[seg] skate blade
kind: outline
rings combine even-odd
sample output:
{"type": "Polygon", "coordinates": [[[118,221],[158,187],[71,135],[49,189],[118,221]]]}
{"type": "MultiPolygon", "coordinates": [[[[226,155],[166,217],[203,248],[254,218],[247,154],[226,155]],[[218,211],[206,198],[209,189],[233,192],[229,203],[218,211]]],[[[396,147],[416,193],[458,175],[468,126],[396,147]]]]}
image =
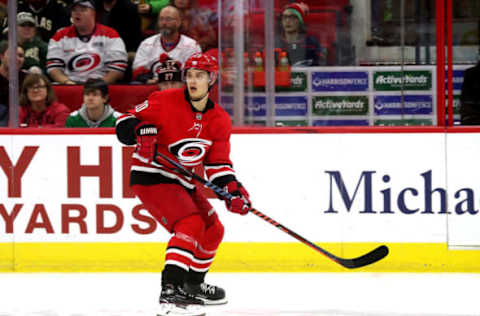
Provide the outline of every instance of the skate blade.
{"type": "Polygon", "coordinates": [[[205,310],[203,306],[195,305],[179,305],[168,303],[161,303],[157,311],[157,316],[206,316],[205,310]]]}
{"type": "Polygon", "coordinates": [[[226,298],[219,300],[211,300],[200,298],[203,302],[205,306],[209,306],[222,305],[229,303],[228,302],[227,298],[226,298]]]}

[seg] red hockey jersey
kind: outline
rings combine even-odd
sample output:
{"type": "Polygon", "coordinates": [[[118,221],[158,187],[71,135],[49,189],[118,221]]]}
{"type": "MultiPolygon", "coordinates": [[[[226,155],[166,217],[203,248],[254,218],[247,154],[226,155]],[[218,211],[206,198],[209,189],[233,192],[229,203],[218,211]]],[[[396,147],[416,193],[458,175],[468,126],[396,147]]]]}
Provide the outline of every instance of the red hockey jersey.
{"type": "MultiPolygon", "coordinates": [[[[127,113],[117,119],[117,125],[124,120],[136,118],[141,121],[153,123],[158,128],[158,151],[174,159],[186,167],[192,168],[203,163],[208,180],[222,184],[227,180],[236,179],[229,156],[230,150],[231,121],[228,114],[217,104],[209,99],[204,112],[197,111],[190,102],[186,90],[178,89],[170,89],[152,93],[144,103],[139,104],[127,113]]],[[[162,165],[160,161],[150,163],[145,159],[134,152],[132,157],[131,178],[131,184],[179,183],[188,189],[192,189],[196,186],[191,179],[169,169],[167,165],[162,165]]]]}

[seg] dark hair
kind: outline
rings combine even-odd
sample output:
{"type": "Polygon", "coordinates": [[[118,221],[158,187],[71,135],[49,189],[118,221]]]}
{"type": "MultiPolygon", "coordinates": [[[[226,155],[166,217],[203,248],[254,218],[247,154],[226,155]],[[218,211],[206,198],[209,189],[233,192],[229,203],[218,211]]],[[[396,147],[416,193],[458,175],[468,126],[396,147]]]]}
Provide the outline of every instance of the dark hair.
{"type": "Polygon", "coordinates": [[[8,48],[9,44],[7,40],[2,40],[0,43],[0,54],[3,55],[8,48]]]}
{"type": "MultiPolygon", "coordinates": [[[[3,55],[8,48],[9,46],[8,40],[3,40],[1,41],[0,42],[0,55],[3,55]]],[[[24,51],[25,49],[23,45],[24,44],[18,43],[17,42],[17,46],[22,48],[24,51]]]]}
{"type": "Polygon", "coordinates": [[[109,94],[108,85],[103,79],[95,78],[89,78],[85,83],[83,89],[83,95],[87,94],[88,93],[93,92],[99,90],[103,97],[106,97],[108,103],[109,99],[109,94]]]}
{"type": "Polygon", "coordinates": [[[83,90],[83,94],[85,94],[89,92],[99,90],[104,97],[109,95],[108,87],[107,83],[102,79],[90,78],[85,82],[83,90]]]}
{"type": "Polygon", "coordinates": [[[29,88],[42,81],[45,83],[47,90],[46,105],[49,106],[57,99],[54,89],[53,89],[50,81],[45,75],[32,73],[27,75],[24,80],[21,89],[19,98],[19,102],[20,106],[30,106],[31,104],[27,94],[29,88]]]}

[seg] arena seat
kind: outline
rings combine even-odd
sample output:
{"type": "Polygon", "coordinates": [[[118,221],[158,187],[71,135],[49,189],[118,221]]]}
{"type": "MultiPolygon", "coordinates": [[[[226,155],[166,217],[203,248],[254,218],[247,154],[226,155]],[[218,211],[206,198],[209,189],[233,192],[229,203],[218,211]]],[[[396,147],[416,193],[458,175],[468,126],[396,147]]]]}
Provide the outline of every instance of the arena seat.
{"type": "MultiPolygon", "coordinates": [[[[153,92],[158,90],[157,85],[109,85],[109,89],[110,103],[114,109],[120,112],[125,112],[133,106],[142,102],[153,92]]],[[[83,85],[54,85],[53,88],[57,96],[58,101],[69,107],[72,111],[77,110],[81,106],[83,99],[82,95],[83,89],[83,85]]]]}

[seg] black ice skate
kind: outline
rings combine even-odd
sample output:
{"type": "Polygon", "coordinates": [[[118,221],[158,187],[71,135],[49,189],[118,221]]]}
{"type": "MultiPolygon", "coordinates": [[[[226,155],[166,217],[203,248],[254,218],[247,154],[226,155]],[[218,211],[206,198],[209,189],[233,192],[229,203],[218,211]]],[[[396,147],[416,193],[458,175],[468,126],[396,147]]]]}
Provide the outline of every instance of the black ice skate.
{"type": "Polygon", "coordinates": [[[184,291],[182,287],[169,284],[162,286],[161,294],[159,300],[160,306],[157,315],[161,316],[168,315],[179,315],[198,316],[205,315],[202,305],[204,305],[203,301],[184,291]]]}
{"type": "Polygon", "coordinates": [[[204,305],[203,301],[197,298],[193,295],[185,291],[182,287],[169,284],[162,286],[162,289],[159,301],[160,304],[165,303],[170,303],[178,305],[204,305]]]}
{"type": "Polygon", "coordinates": [[[226,304],[227,302],[225,292],[222,288],[212,285],[207,284],[203,282],[199,284],[185,283],[184,286],[184,290],[198,299],[202,300],[205,305],[213,305],[226,304]]]}

